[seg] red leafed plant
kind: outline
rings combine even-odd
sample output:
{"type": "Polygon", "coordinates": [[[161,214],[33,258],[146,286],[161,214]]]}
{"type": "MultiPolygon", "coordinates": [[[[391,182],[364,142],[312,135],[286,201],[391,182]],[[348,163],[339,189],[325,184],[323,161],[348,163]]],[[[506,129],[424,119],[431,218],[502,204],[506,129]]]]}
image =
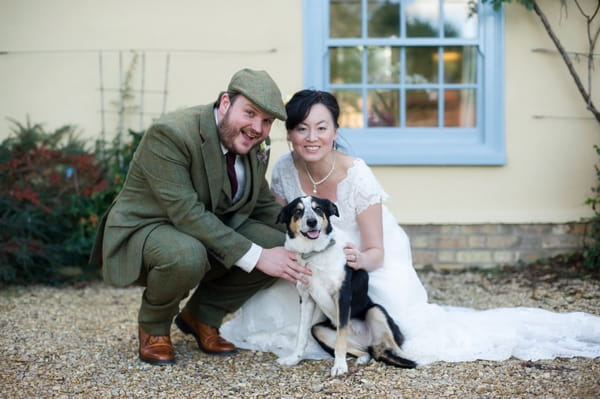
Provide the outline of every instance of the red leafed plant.
{"type": "Polygon", "coordinates": [[[109,205],[122,183],[121,175],[110,168],[110,158],[100,159],[96,152],[87,151],[83,142],[76,138],[74,126],[65,126],[48,133],[38,124],[32,125],[29,121],[24,125],[14,121],[12,135],[0,144],[0,284],[29,283],[55,283],[67,280],[87,278],[97,274],[97,270],[90,270],[87,261],[99,219],[109,205]]]}

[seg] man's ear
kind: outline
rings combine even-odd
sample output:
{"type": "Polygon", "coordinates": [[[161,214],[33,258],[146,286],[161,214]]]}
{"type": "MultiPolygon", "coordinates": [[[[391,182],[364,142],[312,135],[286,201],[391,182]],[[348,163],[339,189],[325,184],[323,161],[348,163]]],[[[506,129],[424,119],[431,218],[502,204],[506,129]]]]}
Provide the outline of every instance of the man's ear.
{"type": "Polygon", "coordinates": [[[228,93],[224,92],[221,96],[219,103],[218,112],[220,116],[226,115],[225,114],[231,105],[231,100],[228,93]]]}

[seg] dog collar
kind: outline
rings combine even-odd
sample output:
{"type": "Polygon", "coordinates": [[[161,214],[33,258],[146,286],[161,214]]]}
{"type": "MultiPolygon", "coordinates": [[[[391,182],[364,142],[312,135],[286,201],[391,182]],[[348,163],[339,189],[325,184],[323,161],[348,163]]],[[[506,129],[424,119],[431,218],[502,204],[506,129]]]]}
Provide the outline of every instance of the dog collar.
{"type": "Polygon", "coordinates": [[[335,245],[335,240],[333,239],[331,239],[327,246],[323,249],[319,251],[312,251],[304,254],[300,254],[300,257],[304,260],[306,260],[315,255],[321,252],[323,252],[332,246],[335,245]]]}

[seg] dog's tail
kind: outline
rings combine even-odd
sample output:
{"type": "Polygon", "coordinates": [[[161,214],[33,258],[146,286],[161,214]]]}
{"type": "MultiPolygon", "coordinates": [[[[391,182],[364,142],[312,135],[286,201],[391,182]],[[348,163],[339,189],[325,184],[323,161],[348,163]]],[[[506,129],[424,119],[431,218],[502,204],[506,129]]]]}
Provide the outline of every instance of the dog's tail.
{"type": "Polygon", "coordinates": [[[380,344],[369,347],[369,353],[373,359],[377,360],[390,365],[401,368],[415,368],[417,365],[417,363],[409,359],[403,357],[391,348],[388,347],[384,344],[380,344]]]}
{"type": "Polygon", "coordinates": [[[397,325],[382,306],[376,304],[367,311],[366,320],[373,335],[373,344],[367,349],[372,358],[390,365],[402,368],[414,368],[418,365],[412,360],[405,358],[400,347],[403,344],[404,338],[397,325]]]}

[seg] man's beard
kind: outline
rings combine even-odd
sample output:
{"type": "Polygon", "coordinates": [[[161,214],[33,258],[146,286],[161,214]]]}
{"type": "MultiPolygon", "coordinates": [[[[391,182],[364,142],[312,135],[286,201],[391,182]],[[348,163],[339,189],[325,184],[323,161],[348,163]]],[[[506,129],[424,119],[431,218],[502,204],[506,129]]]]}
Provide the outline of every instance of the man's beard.
{"type": "MultiPolygon", "coordinates": [[[[234,147],[234,143],[236,138],[243,133],[231,123],[229,114],[228,110],[224,115],[222,119],[217,126],[220,139],[223,145],[229,150],[234,152],[239,153],[234,147]]],[[[242,153],[246,153],[266,139],[266,137],[263,137],[257,140],[252,140],[253,142],[250,146],[247,151],[242,151],[242,153]]],[[[251,136],[255,136],[258,134],[254,131],[250,131],[251,136]]]]}
{"type": "Polygon", "coordinates": [[[233,145],[234,140],[239,133],[231,124],[229,120],[229,112],[227,111],[222,119],[218,125],[218,130],[220,139],[224,146],[229,150],[234,150],[233,145]]]}

